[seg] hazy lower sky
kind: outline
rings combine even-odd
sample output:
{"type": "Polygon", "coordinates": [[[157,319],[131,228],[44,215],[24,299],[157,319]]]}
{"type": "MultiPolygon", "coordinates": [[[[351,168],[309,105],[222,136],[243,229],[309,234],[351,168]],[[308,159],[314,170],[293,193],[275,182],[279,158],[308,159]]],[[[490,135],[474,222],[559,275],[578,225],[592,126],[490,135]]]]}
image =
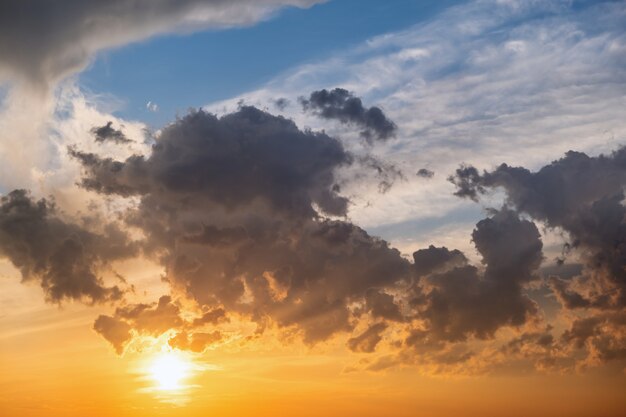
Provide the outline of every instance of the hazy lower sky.
{"type": "Polygon", "coordinates": [[[283,416],[623,416],[626,412],[626,118],[626,4],[622,1],[561,0],[387,1],[361,0],[131,0],[0,1],[0,416],[283,416]]]}

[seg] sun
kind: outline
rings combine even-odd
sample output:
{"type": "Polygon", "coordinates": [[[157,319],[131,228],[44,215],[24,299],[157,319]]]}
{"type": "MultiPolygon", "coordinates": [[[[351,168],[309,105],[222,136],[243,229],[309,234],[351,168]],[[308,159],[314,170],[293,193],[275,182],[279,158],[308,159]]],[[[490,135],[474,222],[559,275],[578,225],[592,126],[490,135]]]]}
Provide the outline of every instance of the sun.
{"type": "Polygon", "coordinates": [[[184,388],[183,382],[190,376],[192,369],[191,363],[185,358],[174,352],[167,352],[159,355],[153,360],[149,368],[149,374],[156,384],[156,387],[161,390],[172,391],[184,388]]]}

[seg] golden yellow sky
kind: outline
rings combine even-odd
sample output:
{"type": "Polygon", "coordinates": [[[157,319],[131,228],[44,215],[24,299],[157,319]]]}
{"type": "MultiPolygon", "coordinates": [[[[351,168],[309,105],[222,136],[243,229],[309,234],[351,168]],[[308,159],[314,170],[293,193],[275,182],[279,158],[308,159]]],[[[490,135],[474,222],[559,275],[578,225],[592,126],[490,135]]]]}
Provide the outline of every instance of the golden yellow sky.
{"type": "Polygon", "coordinates": [[[462,377],[420,375],[411,367],[380,372],[346,372],[347,365],[359,360],[359,355],[345,353],[333,346],[266,349],[262,347],[236,351],[229,347],[209,351],[194,357],[194,362],[208,368],[195,374],[186,384],[191,386],[181,395],[151,390],[156,384],[141,372],[142,366],[157,355],[155,351],[135,352],[119,357],[92,329],[93,316],[99,311],[108,308],[71,305],[60,307],[42,303],[39,288],[21,285],[3,276],[3,308],[0,320],[0,415],[9,417],[160,416],[268,416],[283,415],[344,417],[393,415],[401,417],[426,416],[438,417],[459,416],[576,416],[619,417],[626,408],[626,378],[623,372],[594,372],[555,374],[540,373],[462,377]],[[20,307],[7,305],[7,300],[19,296],[20,307]]]}

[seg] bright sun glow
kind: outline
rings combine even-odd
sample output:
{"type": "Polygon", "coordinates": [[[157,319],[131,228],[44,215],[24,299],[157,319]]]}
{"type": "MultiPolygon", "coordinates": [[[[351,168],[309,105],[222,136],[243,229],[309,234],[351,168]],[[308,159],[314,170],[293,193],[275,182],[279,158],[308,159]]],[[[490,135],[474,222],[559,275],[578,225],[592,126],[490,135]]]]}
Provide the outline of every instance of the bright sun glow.
{"type": "Polygon", "coordinates": [[[178,390],[184,387],[183,383],[186,378],[190,376],[192,366],[190,362],[180,355],[174,352],[167,352],[156,357],[149,368],[149,373],[159,389],[164,390],[178,390]]]}

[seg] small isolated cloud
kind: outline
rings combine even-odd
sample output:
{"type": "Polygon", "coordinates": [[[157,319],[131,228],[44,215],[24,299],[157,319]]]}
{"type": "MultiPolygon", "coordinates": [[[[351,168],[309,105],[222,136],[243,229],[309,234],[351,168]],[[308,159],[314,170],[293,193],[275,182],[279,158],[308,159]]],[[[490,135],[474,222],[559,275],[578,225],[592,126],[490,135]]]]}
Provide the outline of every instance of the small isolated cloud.
{"type": "Polygon", "coordinates": [[[330,91],[324,89],[312,92],[308,98],[301,98],[300,100],[304,110],[310,111],[322,118],[327,119],[334,119],[339,121],[344,124],[351,124],[363,129],[360,134],[370,143],[376,140],[385,140],[394,136],[397,128],[394,122],[389,119],[379,107],[373,106],[368,108],[364,107],[360,98],[355,96],[350,92],[341,88],[336,88],[330,91]]]}
{"type": "Polygon", "coordinates": [[[146,104],[146,109],[151,112],[158,112],[159,110],[159,106],[155,103],[151,101],[148,101],[146,104]]]}
{"type": "Polygon", "coordinates": [[[418,170],[416,174],[419,177],[429,179],[434,177],[435,173],[433,171],[426,168],[422,168],[418,170]]]}

